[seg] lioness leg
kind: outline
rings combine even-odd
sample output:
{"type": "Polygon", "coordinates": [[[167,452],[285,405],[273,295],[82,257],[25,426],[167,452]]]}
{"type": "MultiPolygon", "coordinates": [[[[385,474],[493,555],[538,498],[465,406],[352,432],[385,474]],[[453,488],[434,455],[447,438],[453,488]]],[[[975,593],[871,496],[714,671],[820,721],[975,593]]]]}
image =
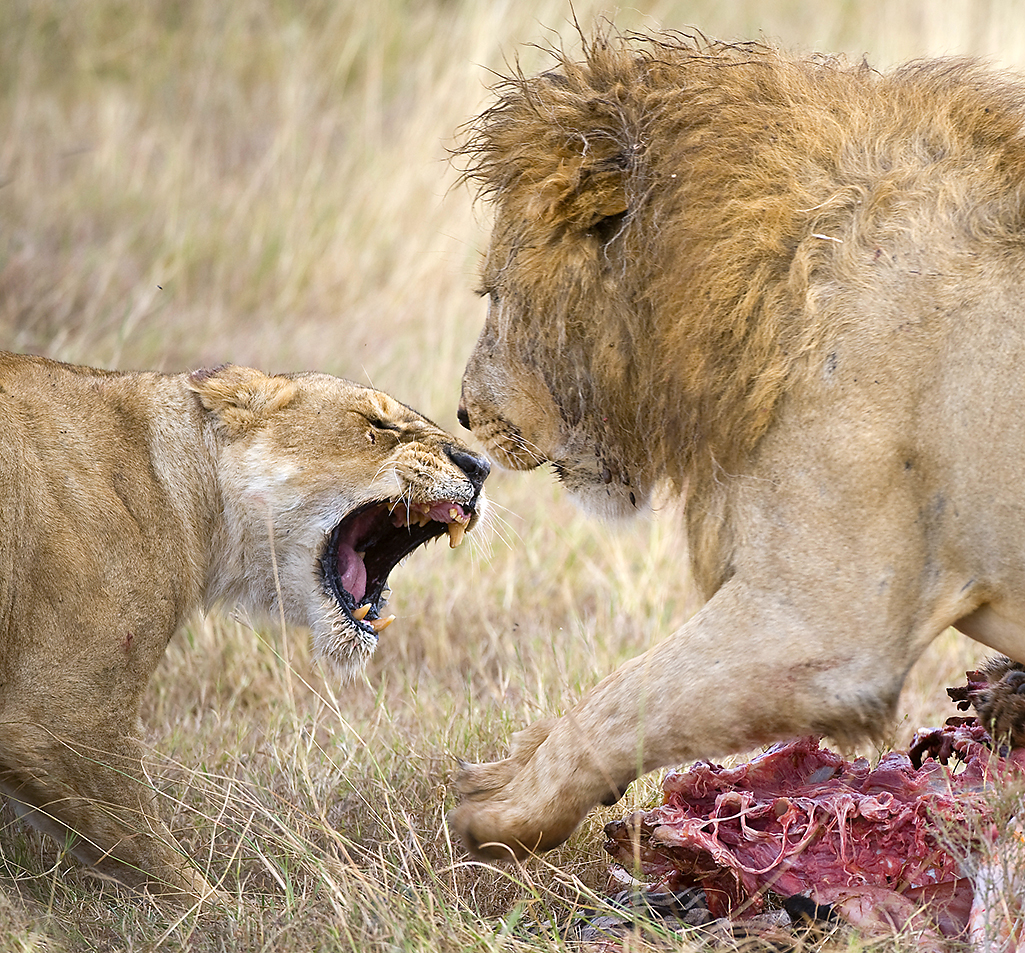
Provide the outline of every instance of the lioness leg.
{"type": "Polygon", "coordinates": [[[7,723],[0,728],[0,791],[11,798],[18,813],[35,826],[68,846],[72,855],[101,875],[159,896],[188,903],[216,893],[190,863],[171,833],[155,814],[153,796],[144,779],[139,742],[121,732],[78,726],[66,736],[35,724],[7,723]]]}
{"type": "Polygon", "coordinates": [[[770,593],[748,591],[738,583],[728,583],[682,630],[606,678],[564,717],[536,724],[515,736],[511,757],[496,763],[464,766],[456,786],[463,799],[450,821],[469,849],[480,855],[501,858],[554,847],[567,837],[593,805],[613,802],[636,776],[657,767],[731,751],[743,751],[776,739],[814,733],[853,737],[869,734],[892,713],[909,659],[887,657],[899,650],[895,642],[863,636],[859,641],[832,638],[832,651],[823,650],[823,628],[847,627],[853,619],[798,618],[794,607],[770,593]],[[850,654],[836,656],[837,643],[850,654]]]}

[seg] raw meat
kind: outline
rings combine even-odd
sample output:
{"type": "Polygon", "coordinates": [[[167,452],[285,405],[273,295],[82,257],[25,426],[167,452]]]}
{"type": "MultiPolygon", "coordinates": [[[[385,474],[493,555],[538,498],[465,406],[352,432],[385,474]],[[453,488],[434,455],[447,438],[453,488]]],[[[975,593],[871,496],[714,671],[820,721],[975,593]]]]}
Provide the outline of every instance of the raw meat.
{"type": "MultiPolygon", "coordinates": [[[[760,912],[768,892],[783,898],[801,896],[872,934],[913,927],[926,948],[942,948],[945,937],[965,937],[973,920],[972,938],[994,932],[978,926],[979,878],[990,870],[1009,817],[995,817],[993,789],[1011,779],[1025,779],[1025,748],[994,754],[986,731],[972,719],[956,718],[944,728],[921,730],[908,753],[887,753],[874,768],[864,759],[848,761],[809,738],[778,745],[748,762],[729,768],[703,763],[666,777],[664,805],[606,826],[607,850],[628,869],[639,867],[654,892],[701,886],[713,915],[737,917],[760,912]]],[[[1013,925],[1004,931],[1001,950],[1017,948],[1013,925]]],[[[1007,889],[987,892],[989,912],[1007,889]]]]}

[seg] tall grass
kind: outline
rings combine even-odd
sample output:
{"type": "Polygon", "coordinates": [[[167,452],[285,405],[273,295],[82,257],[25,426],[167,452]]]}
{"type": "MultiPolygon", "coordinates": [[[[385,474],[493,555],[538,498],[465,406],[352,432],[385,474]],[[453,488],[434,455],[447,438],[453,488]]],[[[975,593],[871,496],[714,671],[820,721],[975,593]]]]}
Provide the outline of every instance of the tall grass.
{"type": "MultiPolygon", "coordinates": [[[[0,18],[0,345],[106,367],[176,369],[234,361],[276,370],[314,368],[374,383],[454,429],[460,372],[482,320],[474,273],[488,223],[446,160],[460,125],[482,108],[490,78],[518,57],[528,70],[546,61],[534,44],[578,43],[571,23],[607,13],[621,29],[694,27],[724,38],[769,36],[795,47],[842,52],[883,65],[918,55],[971,51],[1011,64],[1022,57],[1024,24],[1013,0],[914,2],[895,0],[757,0],[636,3],[619,11],[597,2],[432,0],[235,0],[5,0],[0,18]]],[[[444,822],[455,759],[498,756],[515,728],[566,704],[606,672],[682,622],[694,607],[672,528],[658,518],[613,532],[585,521],[544,473],[491,478],[498,519],[490,538],[453,554],[416,555],[392,576],[397,615],[364,679],[342,686],[310,662],[305,634],[228,616],[197,620],[174,640],[145,700],[144,721],[154,780],[166,814],[191,852],[239,901],[233,916],[179,919],[87,877],[59,849],[0,814],[0,949],[412,950],[562,949],[553,918],[605,883],[601,824],[656,797],[658,778],[645,779],[618,807],[595,813],[567,846],[528,868],[503,870],[468,863],[450,840],[444,822]]],[[[952,637],[939,641],[911,676],[895,740],[945,713],[941,689],[978,658],[971,646],[952,637]]]]}

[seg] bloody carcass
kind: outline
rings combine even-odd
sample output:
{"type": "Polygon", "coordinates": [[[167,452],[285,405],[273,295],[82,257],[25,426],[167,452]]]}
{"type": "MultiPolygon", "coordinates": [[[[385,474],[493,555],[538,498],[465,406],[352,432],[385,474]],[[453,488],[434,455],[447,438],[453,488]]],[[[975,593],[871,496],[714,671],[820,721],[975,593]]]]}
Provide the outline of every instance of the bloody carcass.
{"type": "Polygon", "coordinates": [[[665,803],[607,826],[607,850],[628,870],[640,871],[652,891],[673,891],[700,885],[713,916],[738,917],[760,912],[770,894],[780,899],[802,897],[871,933],[909,928],[917,932],[927,947],[942,948],[944,937],[998,936],[997,948],[1017,949],[1021,910],[994,910],[1021,895],[1020,886],[1004,877],[1004,889],[994,887],[995,866],[1007,867],[1000,849],[1013,822],[994,807],[995,792],[1025,779],[1025,749],[994,750],[989,734],[975,719],[952,719],[945,728],[920,731],[909,751],[885,754],[874,767],[865,759],[849,761],[809,737],[779,745],[734,768],[701,763],[664,779],[665,803]],[[987,921],[1002,916],[1008,926],[995,928],[987,921]]]}

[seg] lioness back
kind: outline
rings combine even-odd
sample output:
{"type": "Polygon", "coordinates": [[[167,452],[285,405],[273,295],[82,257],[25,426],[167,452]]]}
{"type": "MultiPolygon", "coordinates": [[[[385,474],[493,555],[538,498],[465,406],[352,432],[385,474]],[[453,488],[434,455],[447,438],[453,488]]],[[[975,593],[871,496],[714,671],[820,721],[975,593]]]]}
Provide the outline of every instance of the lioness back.
{"type": "MultiPolygon", "coordinates": [[[[2,558],[3,684],[11,684],[11,664],[24,673],[31,645],[47,639],[66,665],[87,671],[96,665],[95,647],[74,637],[79,633],[111,626],[111,603],[121,607],[116,628],[105,635],[116,641],[150,628],[169,634],[183,614],[202,599],[202,580],[192,568],[196,555],[209,549],[215,479],[208,452],[194,437],[199,433],[199,411],[181,379],[164,375],[126,376],[5,353],[0,358],[0,531],[3,535],[2,558]],[[139,565],[151,566],[156,578],[139,578],[139,565]],[[198,480],[175,479],[192,472],[198,480]]],[[[114,686],[113,697],[124,695],[123,686],[114,686]]],[[[43,672],[32,673],[44,685],[43,672]]],[[[105,679],[102,667],[93,677],[105,679]]]]}

